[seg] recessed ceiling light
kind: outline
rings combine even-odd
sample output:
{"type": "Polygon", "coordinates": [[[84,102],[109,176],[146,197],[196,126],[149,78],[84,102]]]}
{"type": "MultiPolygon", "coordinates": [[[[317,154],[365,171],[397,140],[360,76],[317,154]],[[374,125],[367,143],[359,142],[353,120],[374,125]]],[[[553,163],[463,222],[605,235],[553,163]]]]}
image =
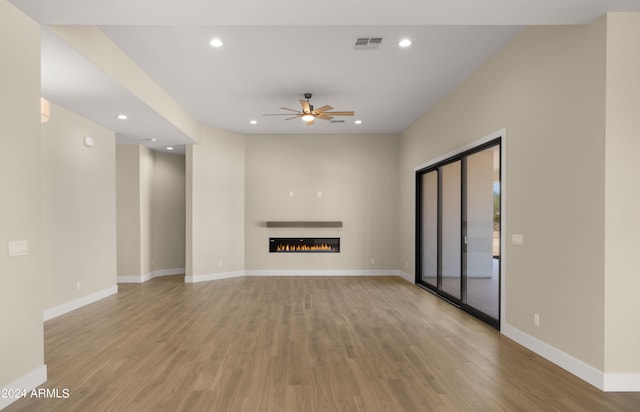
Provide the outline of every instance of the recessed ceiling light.
{"type": "Polygon", "coordinates": [[[257,124],[257,121],[256,120],[252,120],[251,119],[250,124],[255,125],[257,124]]]}
{"type": "Polygon", "coordinates": [[[126,120],[128,118],[127,115],[123,114],[119,114],[118,116],[117,114],[117,118],[121,120],[126,120]]]}
{"type": "Polygon", "coordinates": [[[355,122],[354,123],[358,125],[361,124],[362,124],[362,120],[355,120],[355,122]]]}
{"type": "Polygon", "coordinates": [[[170,146],[166,147],[166,150],[169,151],[173,151],[174,149],[174,147],[170,146]]]}
{"type": "Polygon", "coordinates": [[[412,43],[410,39],[403,39],[397,44],[401,47],[404,48],[409,47],[412,43]]]}
{"type": "Polygon", "coordinates": [[[213,47],[218,48],[223,46],[223,43],[221,39],[217,38],[213,38],[210,42],[209,44],[213,47]]]}

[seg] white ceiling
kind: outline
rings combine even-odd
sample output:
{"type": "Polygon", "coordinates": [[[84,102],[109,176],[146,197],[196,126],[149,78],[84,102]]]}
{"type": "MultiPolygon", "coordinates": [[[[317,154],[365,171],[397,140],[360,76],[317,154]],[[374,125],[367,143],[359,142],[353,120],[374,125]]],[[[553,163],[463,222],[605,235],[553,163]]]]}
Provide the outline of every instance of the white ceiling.
{"type": "MultiPolygon", "coordinates": [[[[10,0],[14,4],[43,25],[96,25],[177,102],[201,123],[244,134],[357,133],[399,133],[448,93],[527,25],[588,23],[609,11],[640,11],[640,0],[324,0],[321,5],[290,0],[236,0],[223,2],[207,0],[109,0],[10,0]],[[312,104],[318,107],[328,104],[340,111],[355,110],[355,117],[336,118],[346,122],[335,124],[318,120],[314,126],[308,126],[298,119],[286,121],[285,116],[263,117],[264,113],[284,113],[279,107],[298,108],[304,92],[313,92],[312,104]],[[352,43],[361,36],[382,36],[383,45],[377,50],[355,50],[352,43]],[[212,37],[221,37],[225,46],[215,50],[208,43],[212,37]],[[412,46],[403,50],[396,45],[404,37],[412,38],[412,46]],[[355,118],[363,121],[362,125],[354,125],[355,118]]],[[[165,146],[191,143],[190,138],[45,27],[42,36],[42,95],[52,101],[116,131],[119,143],[138,142],[159,150],[165,146]],[[114,117],[124,111],[130,118],[124,122],[114,117]]]]}

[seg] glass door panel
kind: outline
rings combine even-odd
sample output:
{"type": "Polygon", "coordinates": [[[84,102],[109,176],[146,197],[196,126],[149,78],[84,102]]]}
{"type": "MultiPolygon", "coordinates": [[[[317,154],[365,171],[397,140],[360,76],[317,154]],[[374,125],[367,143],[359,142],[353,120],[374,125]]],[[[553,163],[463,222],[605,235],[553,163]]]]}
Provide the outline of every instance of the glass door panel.
{"type": "Polygon", "coordinates": [[[472,154],[466,157],[465,213],[466,243],[464,260],[465,264],[466,294],[465,303],[495,319],[499,319],[499,216],[500,194],[499,190],[500,180],[500,159],[499,144],[472,154]]]}
{"type": "Polygon", "coordinates": [[[441,285],[440,289],[456,299],[460,299],[461,295],[461,202],[461,160],[441,166],[441,185],[440,189],[442,206],[441,211],[441,285]]]}
{"type": "Polygon", "coordinates": [[[438,172],[435,170],[424,174],[421,178],[422,209],[421,212],[421,243],[422,247],[421,256],[421,271],[420,275],[422,281],[434,287],[437,287],[438,249],[438,172]]]}

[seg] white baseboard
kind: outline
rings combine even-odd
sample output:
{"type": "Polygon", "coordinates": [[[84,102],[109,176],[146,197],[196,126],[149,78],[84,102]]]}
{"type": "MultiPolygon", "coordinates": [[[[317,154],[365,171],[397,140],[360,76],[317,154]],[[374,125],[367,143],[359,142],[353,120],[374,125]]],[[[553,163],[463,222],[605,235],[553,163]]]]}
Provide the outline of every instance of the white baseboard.
{"type": "Polygon", "coordinates": [[[119,283],[142,283],[146,281],[143,276],[117,276],[116,280],[118,284],[119,283]]]}
{"type": "Polygon", "coordinates": [[[640,373],[604,373],[604,380],[603,391],[608,392],[640,392],[640,373]]]}
{"type": "Polygon", "coordinates": [[[157,277],[185,274],[185,268],[175,268],[173,269],[167,269],[157,270],[150,273],[144,274],[140,276],[117,276],[117,283],[143,283],[147,281],[157,277]]]}
{"type": "Polygon", "coordinates": [[[398,270],[245,270],[245,276],[398,276],[398,270]]]}
{"type": "Polygon", "coordinates": [[[45,309],[43,315],[43,320],[46,321],[100,300],[117,293],[118,289],[117,285],[99,291],[73,300],[51,308],[45,309]]]}
{"type": "Polygon", "coordinates": [[[193,276],[185,275],[184,283],[195,283],[207,281],[226,279],[233,278],[241,277],[245,276],[244,271],[238,271],[234,272],[225,272],[209,274],[199,275],[193,276]]]}
{"type": "Polygon", "coordinates": [[[501,328],[501,331],[504,335],[541,356],[601,390],[610,390],[605,388],[605,374],[601,371],[590,365],[565,353],[558,349],[513,327],[505,323],[501,328]]]}
{"type": "Polygon", "coordinates": [[[506,336],[573,374],[583,380],[589,383],[599,389],[606,392],[640,392],[640,373],[606,373],[571,356],[505,323],[501,328],[501,332],[506,336]]]}
{"type": "Polygon", "coordinates": [[[396,276],[398,276],[407,281],[413,284],[415,283],[415,277],[402,271],[398,270],[397,272],[396,270],[396,276]]]}
{"type": "MultiPolygon", "coordinates": [[[[0,389],[0,393],[5,394],[11,394],[13,390],[21,390],[17,392],[29,393],[35,388],[41,385],[47,381],[47,368],[44,364],[37,367],[37,368],[0,389]]],[[[0,396],[0,411],[21,398],[0,396]]]]}

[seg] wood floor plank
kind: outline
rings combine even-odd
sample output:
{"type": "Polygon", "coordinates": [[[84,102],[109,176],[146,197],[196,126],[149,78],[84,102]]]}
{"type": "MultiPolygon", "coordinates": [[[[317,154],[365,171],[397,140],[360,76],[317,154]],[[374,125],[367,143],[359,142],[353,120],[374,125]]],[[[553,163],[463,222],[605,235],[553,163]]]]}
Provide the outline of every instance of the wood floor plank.
{"type": "Polygon", "coordinates": [[[640,393],[604,393],[501,335],[500,333],[419,288],[395,277],[248,277],[185,285],[182,276],[157,278],[143,284],[122,284],[118,294],[45,323],[45,357],[49,378],[43,388],[71,391],[67,399],[24,398],[9,406],[5,411],[271,411],[275,412],[318,411],[617,411],[640,411],[640,393]]]}

